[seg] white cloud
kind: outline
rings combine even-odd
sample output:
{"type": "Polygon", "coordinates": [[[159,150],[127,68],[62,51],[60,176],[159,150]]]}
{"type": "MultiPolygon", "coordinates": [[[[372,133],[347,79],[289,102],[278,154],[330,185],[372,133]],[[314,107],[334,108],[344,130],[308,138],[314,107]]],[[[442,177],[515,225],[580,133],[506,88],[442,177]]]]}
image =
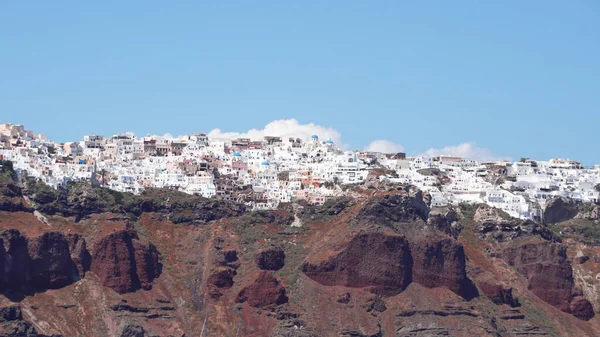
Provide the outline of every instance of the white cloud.
{"type": "Polygon", "coordinates": [[[450,156],[454,156],[476,160],[481,162],[488,161],[493,161],[510,160],[510,157],[503,157],[494,155],[491,150],[487,148],[477,147],[473,141],[469,143],[465,143],[455,146],[447,146],[443,148],[431,148],[419,155],[421,156],[434,157],[443,155],[450,156]]]}
{"type": "Polygon", "coordinates": [[[375,140],[365,147],[364,151],[372,152],[391,153],[396,153],[404,151],[404,147],[400,144],[398,144],[388,140],[375,140]]]}
{"type": "Polygon", "coordinates": [[[337,130],[312,123],[305,124],[301,124],[295,119],[287,119],[285,120],[277,120],[269,123],[262,129],[252,129],[246,132],[224,132],[217,128],[210,131],[207,136],[214,139],[222,139],[249,138],[255,140],[261,140],[264,136],[291,137],[300,138],[304,140],[308,139],[315,134],[322,140],[331,139],[339,147],[341,143],[341,135],[337,130]]]}

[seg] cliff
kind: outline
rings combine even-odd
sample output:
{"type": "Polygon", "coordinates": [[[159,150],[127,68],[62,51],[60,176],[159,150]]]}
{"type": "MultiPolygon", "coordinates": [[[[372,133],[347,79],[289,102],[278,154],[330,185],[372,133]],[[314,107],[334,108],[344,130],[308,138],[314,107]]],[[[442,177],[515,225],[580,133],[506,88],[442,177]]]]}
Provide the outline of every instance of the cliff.
{"type": "Polygon", "coordinates": [[[77,184],[60,191],[48,190],[35,181],[21,188],[11,176],[0,184],[1,200],[0,217],[0,336],[178,336],[347,336],[524,336],[600,336],[600,319],[594,314],[600,309],[599,282],[593,278],[600,270],[600,249],[577,241],[577,236],[561,236],[554,227],[518,220],[484,206],[430,209],[426,195],[408,185],[378,190],[358,188],[351,196],[332,200],[321,207],[312,205],[283,206],[273,211],[250,212],[242,206],[169,191],[151,190],[140,197],[77,184]],[[291,227],[295,214],[301,218],[302,227],[291,227]]]}

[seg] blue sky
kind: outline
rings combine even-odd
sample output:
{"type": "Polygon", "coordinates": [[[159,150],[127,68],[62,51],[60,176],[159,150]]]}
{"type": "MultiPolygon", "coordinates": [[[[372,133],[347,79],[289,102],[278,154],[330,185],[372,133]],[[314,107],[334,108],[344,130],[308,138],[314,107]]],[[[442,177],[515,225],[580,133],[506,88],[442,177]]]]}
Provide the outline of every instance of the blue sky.
{"type": "Polygon", "coordinates": [[[122,131],[174,135],[215,129],[242,132],[267,125],[270,121],[294,118],[301,124],[312,122],[339,131],[343,142],[352,148],[362,149],[375,139],[401,144],[409,155],[469,143],[472,149],[501,157],[566,157],[583,160],[586,164],[600,163],[597,141],[600,118],[600,1],[466,1],[178,1],[173,3],[148,1],[54,2],[0,1],[0,122],[20,123],[57,141],[76,140],[89,133],[111,134],[122,131]]]}

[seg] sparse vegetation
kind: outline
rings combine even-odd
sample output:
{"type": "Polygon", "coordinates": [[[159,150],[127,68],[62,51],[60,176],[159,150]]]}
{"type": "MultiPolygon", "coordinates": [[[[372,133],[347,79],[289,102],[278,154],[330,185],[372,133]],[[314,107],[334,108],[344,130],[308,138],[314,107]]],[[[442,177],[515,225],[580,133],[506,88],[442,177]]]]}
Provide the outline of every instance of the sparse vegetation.
{"type": "Polygon", "coordinates": [[[14,172],[13,164],[11,161],[5,160],[0,160],[0,174],[4,175],[8,174],[12,175],[14,172]]]}
{"type": "Polygon", "coordinates": [[[557,332],[552,321],[551,321],[547,315],[539,311],[531,302],[527,301],[524,297],[522,300],[522,309],[527,319],[532,321],[536,323],[540,326],[542,330],[544,330],[552,336],[557,336],[555,337],[561,336],[557,332]]]}
{"type": "Polygon", "coordinates": [[[286,261],[284,267],[278,271],[278,277],[281,279],[286,281],[286,283],[293,287],[295,286],[300,277],[301,270],[300,269],[302,263],[306,257],[308,251],[300,244],[289,242],[284,246],[286,257],[286,261]]]}
{"type": "Polygon", "coordinates": [[[313,221],[326,221],[330,219],[330,218],[339,214],[346,208],[351,206],[354,202],[351,198],[347,197],[338,197],[327,200],[322,206],[308,204],[304,204],[299,216],[302,220],[313,221]]]}
{"type": "Polygon", "coordinates": [[[595,204],[584,202],[578,205],[578,209],[580,213],[585,213],[592,212],[596,206],[595,204]]]}
{"type": "Polygon", "coordinates": [[[4,160],[0,160],[0,183],[3,184],[10,184],[14,183],[15,176],[15,172],[13,167],[13,163],[10,161],[4,160]]]}
{"type": "Polygon", "coordinates": [[[473,220],[475,213],[479,207],[480,205],[481,204],[461,203],[459,205],[460,214],[462,215],[461,220],[461,221],[464,220],[469,222],[473,220]]]}
{"type": "Polygon", "coordinates": [[[272,211],[256,211],[252,212],[248,212],[245,214],[232,220],[235,230],[240,237],[243,244],[247,244],[255,242],[261,238],[265,237],[265,228],[260,225],[270,224],[286,226],[289,226],[294,220],[293,216],[287,213],[281,214],[284,212],[272,211]]]}
{"type": "Polygon", "coordinates": [[[574,219],[558,224],[554,224],[548,227],[554,234],[562,233],[561,236],[565,237],[569,237],[586,244],[596,246],[600,245],[600,224],[593,222],[595,221],[584,219],[574,219]]]}

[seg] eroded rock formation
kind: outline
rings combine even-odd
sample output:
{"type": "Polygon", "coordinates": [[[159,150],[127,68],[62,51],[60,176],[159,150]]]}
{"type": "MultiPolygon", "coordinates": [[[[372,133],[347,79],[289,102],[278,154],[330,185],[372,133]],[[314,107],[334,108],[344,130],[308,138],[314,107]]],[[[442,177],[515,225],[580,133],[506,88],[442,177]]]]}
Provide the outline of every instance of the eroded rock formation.
{"type": "Polygon", "coordinates": [[[159,254],[156,248],[153,244],[144,242],[140,240],[135,232],[130,230],[121,230],[106,236],[96,243],[92,255],[91,271],[95,273],[99,278],[102,284],[120,293],[132,292],[141,289],[149,290],[152,286],[152,281],[161,274],[161,266],[159,259],[159,254]]]}

